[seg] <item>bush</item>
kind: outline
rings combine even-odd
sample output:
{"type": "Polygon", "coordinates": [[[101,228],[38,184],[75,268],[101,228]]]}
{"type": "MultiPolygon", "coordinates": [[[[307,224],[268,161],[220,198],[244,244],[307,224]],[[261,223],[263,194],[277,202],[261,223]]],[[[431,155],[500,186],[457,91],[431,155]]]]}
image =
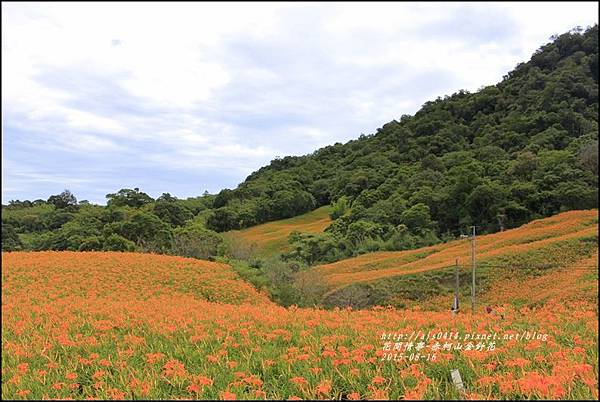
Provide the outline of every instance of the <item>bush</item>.
{"type": "Polygon", "coordinates": [[[15,251],[23,249],[23,244],[19,238],[17,233],[12,225],[7,224],[3,223],[2,226],[2,251],[15,251]]]}
{"type": "Polygon", "coordinates": [[[83,240],[79,246],[78,250],[81,251],[99,251],[103,249],[102,239],[100,237],[96,236],[92,236],[84,239],[83,240]]]}
{"type": "Polygon", "coordinates": [[[253,258],[255,254],[256,250],[256,245],[252,243],[249,243],[242,239],[231,236],[225,236],[222,246],[222,254],[234,259],[239,260],[249,260],[253,258]]]}
{"type": "Polygon", "coordinates": [[[223,238],[216,232],[197,226],[179,228],[175,229],[170,250],[171,253],[182,256],[203,259],[210,259],[220,254],[222,250],[223,238]]]}
{"type": "Polygon", "coordinates": [[[135,244],[131,241],[117,234],[112,233],[104,241],[103,251],[135,251],[135,244]]]}
{"type": "Polygon", "coordinates": [[[332,208],[330,214],[329,213],[331,220],[335,220],[342,216],[348,211],[349,207],[349,203],[347,197],[343,196],[337,200],[337,201],[332,204],[332,208]]]}
{"type": "Polygon", "coordinates": [[[265,260],[261,269],[266,275],[269,281],[269,290],[273,298],[277,303],[287,307],[294,304],[298,304],[299,297],[297,288],[294,286],[295,274],[291,267],[291,265],[276,257],[265,260]]]}
{"type": "MultiPolygon", "coordinates": [[[[322,296],[326,292],[327,288],[320,274],[314,270],[304,270],[300,267],[295,277],[294,281],[295,295],[297,300],[295,304],[301,307],[318,306],[321,304],[322,296]]],[[[292,271],[294,268],[291,265],[292,271]]]]}

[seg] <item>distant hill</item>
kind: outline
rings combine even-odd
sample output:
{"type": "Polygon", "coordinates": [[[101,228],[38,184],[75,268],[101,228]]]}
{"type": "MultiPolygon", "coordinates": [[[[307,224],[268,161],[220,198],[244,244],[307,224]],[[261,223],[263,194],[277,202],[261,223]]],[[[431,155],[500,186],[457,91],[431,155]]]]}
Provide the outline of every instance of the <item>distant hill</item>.
{"type": "Polygon", "coordinates": [[[242,246],[251,247],[254,255],[261,257],[267,257],[282,253],[289,251],[290,246],[288,242],[288,235],[294,231],[309,233],[318,233],[322,232],[331,224],[331,220],[329,216],[330,210],[330,206],[323,206],[311,212],[291,218],[280,220],[258,225],[242,230],[224,233],[224,236],[234,242],[236,241],[246,243],[242,246]]]}
{"type": "Polygon", "coordinates": [[[475,93],[463,91],[428,102],[413,116],[405,115],[384,125],[374,133],[343,144],[338,143],[320,149],[309,155],[277,159],[252,174],[234,190],[223,190],[215,197],[214,210],[207,219],[208,227],[218,231],[244,228],[267,221],[290,217],[344,199],[348,207],[337,216],[329,233],[350,243],[337,249],[359,248],[362,241],[368,238],[392,243],[379,245],[379,249],[400,249],[435,243],[436,239],[457,236],[471,225],[477,225],[480,232],[494,232],[502,227],[509,228],[566,210],[597,208],[598,64],[598,29],[595,25],[584,32],[575,30],[556,37],[536,51],[528,62],[519,64],[496,85],[486,87],[475,93]],[[401,240],[405,232],[413,238],[412,243],[401,240]]]}

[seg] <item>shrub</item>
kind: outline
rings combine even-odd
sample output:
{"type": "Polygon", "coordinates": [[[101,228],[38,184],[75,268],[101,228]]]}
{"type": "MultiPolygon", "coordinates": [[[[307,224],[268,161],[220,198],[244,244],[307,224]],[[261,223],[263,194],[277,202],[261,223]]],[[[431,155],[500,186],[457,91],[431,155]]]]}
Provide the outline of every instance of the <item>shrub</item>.
{"type": "Polygon", "coordinates": [[[179,228],[175,229],[170,250],[171,254],[202,259],[208,259],[213,258],[221,253],[223,241],[222,236],[215,232],[201,227],[197,226],[179,228]]]}
{"type": "Polygon", "coordinates": [[[2,251],[12,251],[21,250],[23,246],[22,242],[19,238],[17,233],[12,225],[7,224],[3,223],[2,226],[2,251]]]}
{"type": "Polygon", "coordinates": [[[113,233],[106,238],[104,242],[103,251],[134,251],[136,245],[131,241],[117,234],[113,233]]]}

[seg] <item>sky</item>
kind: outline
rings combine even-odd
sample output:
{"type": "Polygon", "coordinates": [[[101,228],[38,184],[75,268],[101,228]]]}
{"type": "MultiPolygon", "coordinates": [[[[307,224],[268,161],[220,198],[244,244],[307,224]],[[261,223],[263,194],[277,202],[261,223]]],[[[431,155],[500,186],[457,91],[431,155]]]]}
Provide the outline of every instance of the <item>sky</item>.
{"type": "Polygon", "coordinates": [[[375,132],[382,125],[405,114],[414,114],[427,101],[465,89],[472,92],[495,83],[556,34],[598,23],[598,2],[532,3],[139,3],[2,3],[2,203],[17,199],[45,199],[68,188],[79,199],[105,205],[105,195],[126,188],[139,188],[155,198],[166,192],[183,199],[235,187],[250,174],[279,156],[308,154],[321,147],[375,132]]]}

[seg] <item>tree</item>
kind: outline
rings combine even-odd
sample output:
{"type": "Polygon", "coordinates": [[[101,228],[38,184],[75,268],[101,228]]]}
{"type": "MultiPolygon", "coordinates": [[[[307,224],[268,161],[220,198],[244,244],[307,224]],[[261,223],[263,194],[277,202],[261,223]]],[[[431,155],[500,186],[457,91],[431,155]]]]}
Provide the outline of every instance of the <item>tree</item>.
{"type": "Polygon", "coordinates": [[[63,192],[57,195],[53,195],[48,198],[47,203],[54,205],[56,209],[67,209],[72,211],[77,209],[77,200],[75,196],[68,190],[64,190],[63,192]]]}
{"type": "Polygon", "coordinates": [[[500,208],[506,203],[506,189],[498,183],[491,182],[481,184],[474,189],[469,195],[466,201],[467,209],[469,214],[473,220],[473,223],[479,226],[484,226],[497,225],[497,217],[500,212],[500,208]]]}
{"type": "Polygon", "coordinates": [[[233,229],[239,229],[240,227],[239,223],[238,216],[235,210],[229,207],[223,207],[216,209],[208,216],[206,224],[208,228],[218,232],[221,232],[233,229]]]}
{"type": "Polygon", "coordinates": [[[8,207],[11,209],[15,209],[31,207],[32,205],[31,201],[27,200],[23,201],[17,200],[10,200],[8,204],[8,207]]]}
{"type": "Polygon", "coordinates": [[[431,219],[428,206],[421,203],[419,203],[412,206],[408,209],[403,212],[401,217],[402,224],[406,225],[411,233],[421,233],[425,230],[431,229],[433,227],[433,223],[431,219]]]}
{"type": "Polygon", "coordinates": [[[74,218],[74,213],[68,212],[64,212],[64,210],[55,210],[57,211],[52,211],[44,216],[43,221],[44,219],[44,225],[50,230],[55,230],[60,228],[64,224],[68,222],[74,218]]]}
{"type": "Polygon", "coordinates": [[[173,197],[171,197],[167,194],[163,194],[163,196],[159,197],[156,202],[153,209],[154,214],[164,221],[175,227],[182,226],[187,220],[192,218],[191,212],[182,206],[176,203],[177,200],[173,197]],[[169,197],[164,197],[166,195],[169,197]]]}
{"type": "Polygon", "coordinates": [[[162,195],[156,199],[156,202],[162,202],[173,203],[177,201],[177,198],[173,196],[170,195],[170,193],[162,193],[162,195]]]}
{"type": "Polygon", "coordinates": [[[135,244],[129,240],[117,234],[112,234],[104,240],[103,251],[134,251],[135,247],[135,244]]]}
{"type": "Polygon", "coordinates": [[[99,251],[103,249],[102,238],[98,236],[89,236],[91,237],[83,238],[78,248],[79,251],[99,251]]]}
{"type": "Polygon", "coordinates": [[[122,189],[115,193],[111,193],[106,195],[107,200],[108,198],[107,206],[112,206],[116,207],[125,206],[129,206],[133,208],[139,208],[154,201],[149,195],[145,193],[140,191],[139,188],[134,188],[133,190],[129,189],[122,189]]]}
{"type": "Polygon", "coordinates": [[[557,201],[560,205],[561,210],[598,208],[598,193],[595,191],[579,183],[567,182],[563,182],[557,186],[553,193],[557,201]]]}
{"type": "Polygon", "coordinates": [[[313,182],[310,191],[314,197],[318,205],[328,205],[331,201],[331,183],[327,180],[321,179],[313,182]]]}
{"type": "Polygon", "coordinates": [[[45,230],[46,226],[41,216],[39,215],[29,214],[22,217],[20,221],[20,226],[22,231],[31,233],[34,232],[40,232],[45,230]]]}
{"type": "Polygon", "coordinates": [[[437,158],[434,154],[430,154],[426,156],[421,160],[421,169],[430,169],[436,171],[444,171],[445,167],[439,158],[437,158]]]}
{"type": "Polygon", "coordinates": [[[308,192],[301,190],[284,190],[276,192],[273,196],[273,205],[272,207],[275,212],[274,215],[277,218],[289,218],[309,211],[315,208],[316,202],[313,196],[308,192]]]}
{"type": "Polygon", "coordinates": [[[348,238],[354,245],[358,245],[363,242],[367,239],[374,239],[379,237],[383,235],[384,231],[381,225],[369,221],[363,220],[359,220],[349,225],[348,230],[348,238]]]}
{"type": "Polygon", "coordinates": [[[137,211],[127,220],[120,223],[117,230],[119,234],[127,239],[132,241],[138,245],[142,245],[160,250],[164,250],[170,245],[171,239],[171,231],[168,225],[155,215],[151,213],[137,211]]]}
{"type": "Polygon", "coordinates": [[[222,236],[215,232],[204,228],[198,225],[181,227],[174,230],[172,244],[170,250],[172,254],[202,259],[210,259],[218,255],[222,249],[223,241],[222,236]]]}
{"type": "Polygon", "coordinates": [[[598,142],[597,140],[584,145],[583,145],[579,151],[579,155],[581,160],[582,165],[588,170],[595,176],[598,177],[598,142]]]}
{"type": "Polygon", "coordinates": [[[2,251],[15,251],[23,249],[23,244],[20,239],[16,231],[12,225],[3,223],[2,224],[2,251]]]}
{"type": "Polygon", "coordinates": [[[229,201],[233,197],[234,193],[232,190],[228,189],[222,189],[217,195],[214,200],[214,204],[213,204],[215,208],[220,208],[226,206],[229,201]]]}
{"type": "Polygon", "coordinates": [[[57,242],[56,242],[54,247],[58,249],[79,250],[81,246],[84,242],[89,241],[91,237],[96,237],[100,235],[101,222],[94,217],[78,214],[74,219],[62,225],[60,229],[55,232],[58,236],[57,242]]]}
{"type": "Polygon", "coordinates": [[[349,209],[349,204],[348,200],[346,196],[342,196],[336,201],[333,204],[329,215],[332,220],[335,220],[344,215],[349,209]]]}

